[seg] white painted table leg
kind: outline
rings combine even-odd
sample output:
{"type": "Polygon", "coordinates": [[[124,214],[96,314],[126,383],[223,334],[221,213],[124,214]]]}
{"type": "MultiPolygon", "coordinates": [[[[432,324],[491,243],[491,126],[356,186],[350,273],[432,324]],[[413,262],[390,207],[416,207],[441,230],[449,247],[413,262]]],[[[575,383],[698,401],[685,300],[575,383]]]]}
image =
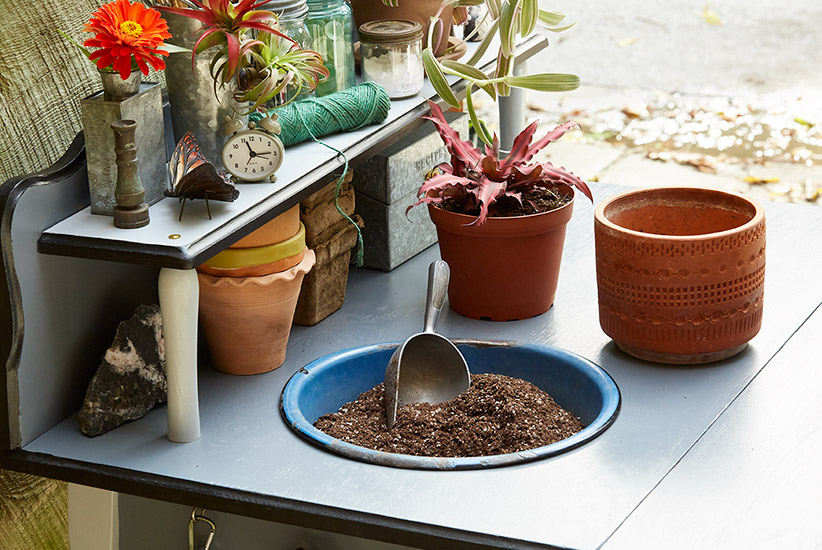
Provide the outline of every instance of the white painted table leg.
{"type": "Polygon", "coordinates": [[[110,491],[68,483],[68,517],[69,549],[74,550],[119,550],[119,522],[118,493],[110,491]]]}
{"type": "MultiPolygon", "coordinates": [[[[498,97],[498,108],[500,124],[500,148],[507,151],[511,149],[514,139],[525,127],[526,90],[521,88],[511,88],[510,96],[504,97],[498,97]]],[[[514,67],[514,74],[519,76],[527,73],[527,63],[523,61],[514,67]]]]}
{"type": "Polygon", "coordinates": [[[161,268],[158,285],[160,306],[162,311],[168,385],[168,437],[171,441],[184,443],[194,441],[200,437],[199,411],[197,377],[197,332],[199,287],[196,271],[192,269],[185,270],[161,268]]]}

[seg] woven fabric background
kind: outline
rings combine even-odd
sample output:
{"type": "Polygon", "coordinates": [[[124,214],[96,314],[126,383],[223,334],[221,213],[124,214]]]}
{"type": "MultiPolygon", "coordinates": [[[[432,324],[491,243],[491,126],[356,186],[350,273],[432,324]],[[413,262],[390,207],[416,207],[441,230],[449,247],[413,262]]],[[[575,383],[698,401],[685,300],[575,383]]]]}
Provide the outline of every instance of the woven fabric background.
{"type": "MultiPolygon", "coordinates": [[[[86,59],[78,49],[58,33],[58,28],[79,43],[92,36],[82,30],[90,15],[103,4],[104,0],[0,0],[0,122],[0,183],[11,177],[45,169],[60,157],[81,129],[80,100],[102,88],[94,64],[86,59]]],[[[161,75],[150,73],[144,80],[165,82],[161,75]]]]}
{"type": "MultiPolygon", "coordinates": [[[[99,77],[93,64],[86,59],[78,49],[58,33],[58,28],[79,43],[92,35],[82,30],[90,15],[103,4],[105,0],[0,0],[0,184],[12,177],[43,170],[58,160],[81,129],[80,100],[101,89],[99,77]]],[[[11,550],[28,550],[34,548],[68,550],[66,483],[0,469],[0,548],[11,550]]],[[[164,83],[163,74],[150,73],[144,80],[164,83]]]]}

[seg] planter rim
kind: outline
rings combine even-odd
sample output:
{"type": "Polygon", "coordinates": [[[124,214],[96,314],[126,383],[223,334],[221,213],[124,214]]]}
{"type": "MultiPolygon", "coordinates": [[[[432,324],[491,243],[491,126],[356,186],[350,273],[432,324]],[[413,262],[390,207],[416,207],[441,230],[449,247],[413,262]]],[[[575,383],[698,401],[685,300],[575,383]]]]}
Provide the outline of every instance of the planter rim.
{"type": "Polygon", "coordinates": [[[435,214],[439,214],[458,220],[454,225],[465,229],[481,231],[484,230],[493,230],[494,226],[500,227],[510,224],[522,223],[522,221],[532,220],[549,215],[554,215],[554,217],[566,219],[565,222],[570,220],[575,202],[576,194],[573,188],[564,185],[560,187],[568,193],[572,200],[560,207],[555,209],[528,215],[516,216],[494,217],[488,216],[482,225],[473,224],[479,217],[442,209],[431,203],[426,205],[430,213],[434,210],[435,214]]]}
{"type": "Polygon", "coordinates": [[[238,288],[248,285],[257,285],[264,286],[269,284],[276,279],[281,279],[284,281],[289,281],[294,279],[299,275],[303,275],[309,272],[315,263],[315,256],[314,251],[310,249],[306,249],[305,254],[300,263],[287,270],[263,276],[236,277],[220,276],[214,276],[207,273],[198,272],[198,276],[201,284],[205,284],[213,287],[226,286],[238,288]]]}
{"type": "Polygon", "coordinates": [[[549,445],[514,453],[468,457],[436,457],[409,455],[374,450],[337,439],[314,427],[313,422],[304,416],[300,402],[301,394],[313,379],[338,369],[348,361],[356,360],[370,355],[383,353],[389,356],[402,342],[372,344],[346,349],[325,355],[302,367],[289,378],[280,396],[280,411],[284,421],[298,436],[326,451],[366,463],[402,468],[451,471],[480,469],[520,464],[561,454],[576,448],[595,439],[611,426],[618,416],[621,406],[621,393],[615,380],[602,368],[588,359],[571,351],[551,346],[512,341],[461,339],[453,339],[454,344],[461,347],[486,348],[511,348],[540,353],[566,368],[583,373],[596,388],[602,400],[600,411],[596,416],[582,431],[549,445]]]}
{"type": "Polygon", "coordinates": [[[595,208],[594,217],[595,223],[600,224],[615,232],[643,239],[662,241],[685,242],[690,242],[720,238],[742,232],[752,228],[763,222],[765,215],[764,207],[754,199],[735,192],[712,188],[691,186],[666,186],[664,187],[643,188],[623,192],[603,200],[595,208]],[[754,208],[754,216],[744,224],[727,230],[716,232],[692,235],[671,235],[642,232],[630,229],[614,223],[605,216],[605,210],[616,202],[630,198],[640,198],[644,196],[651,196],[671,190],[679,192],[684,191],[705,195],[722,196],[735,199],[747,204],[754,208]]]}
{"type": "Polygon", "coordinates": [[[305,226],[299,221],[299,230],[295,235],[288,239],[280,242],[262,246],[243,248],[227,248],[203,263],[213,268],[226,269],[233,269],[268,264],[299,254],[306,247],[305,238],[305,226]]]}

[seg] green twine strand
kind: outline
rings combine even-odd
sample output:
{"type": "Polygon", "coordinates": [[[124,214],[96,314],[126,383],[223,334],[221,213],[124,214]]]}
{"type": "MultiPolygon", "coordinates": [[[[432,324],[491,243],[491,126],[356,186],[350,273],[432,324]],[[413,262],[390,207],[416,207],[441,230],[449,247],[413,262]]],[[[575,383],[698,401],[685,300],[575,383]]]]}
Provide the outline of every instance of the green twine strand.
{"type": "MultiPolygon", "coordinates": [[[[385,89],[371,81],[357,86],[319,98],[309,98],[292,103],[268,112],[268,115],[276,111],[281,128],[280,139],[286,147],[310,139],[334,151],[343,158],[344,164],[343,172],[338,178],[335,190],[335,206],[338,212],[354,226],[357,231],[357,251],[355,257],[355,265],[360,268],[363,263],[364,246],[361,229],[352,218],[345,213],[337,203],[341,187],[349,167],[348,160],[343,152],[320,140],[317,136],[324,136],[339,132],[359,129],[372,124],[380,123],[387,117],[390,106],[390,100],[385,89]]],[[[265,115],[255,112],[248,117],[252,121],[257,122],[265,115]]]]}
{"type": "MultiPolygon", "coordinates": [[[[386,119],[390,108],[390,100],[385,90],[379,84],[367,82],[360,85],[322,97],[302,99],[272,110],[268,114],[276,113],[282,129],[279,137],[286,147],[312,139],[343,131],[356,130],[372,124],[380,123],[386,119]]],[[[256,123],[264,115],[255,111],[248,118],[256,123]]]]}

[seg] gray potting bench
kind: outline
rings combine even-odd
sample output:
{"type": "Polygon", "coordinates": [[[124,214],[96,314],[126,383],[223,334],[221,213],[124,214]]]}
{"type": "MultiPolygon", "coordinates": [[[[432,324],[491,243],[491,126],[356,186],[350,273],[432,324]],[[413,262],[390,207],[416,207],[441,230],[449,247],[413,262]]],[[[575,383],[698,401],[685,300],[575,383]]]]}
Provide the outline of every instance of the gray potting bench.
{"type": "MultiPolygon", "coordinates": [[[[280,418],[277,399],[290,375],[320,356],[358,345],[401,341],[421,327],[427,265],[438,256],[435,246],[389,273],[352,269],[345,307],[315,327],[293,327],[285,364],[271,373],[252,377],[228,376],[202,361],[196,374],[201,437],[184,445],[167,439],[168,406],[157,407],[143,418],[91,440],[80,433],[74,413],[117,321],[129,317],[137,303],[157,300],[157,269],[189,269],[323,185],[339,164],[330,152],[300,173],[280,173],[286,184],[272,193],[245,185],[239,203],[211,207],[216,219],[207,222],[202,205],[188,205],[182,224],[176,223],[177,203],[168,199],[152,207],[152,237],[102,238],[97,231],[111,234],[110,219],[86,215],[83,143],[77,141],[62,160],[42,175],[12,181],[3,186],[2,240],[7,292],[3,293],[3,415],[0,466],[119,493],[120,550],[184,548],[192,507],[205,507],[218,526],[213,548],[296,549],[490,548],[813,548],[822,540],[819,518],[822,489],[822,408],[818,404],[822,287],[816,275],[822,266],[822,211],[812,207],[768,203],[768,257],[763,328],[744,353],[723,362],[697,367],[671,367],[642,362],[620,353],[598,327],[594,266],[593,207],[579,199],[569,227],[557,300],[550,312],[530,320],[502,323],[474,321],[445,310],[439,328],[446,336],[515,340],[562,347],[591,359],[614,377],[622,393],[622,409],[614,424],[594,441],[563,455],[517,466],[458,472],[404,470],[361,463],[325,452],[298,438],[280,418]]],[[[415,106],[391,123],[374,130],[350,148],[351,157],[364,157],[415,124],[421,108],[415,106]]],[[[601,185],[592,186],[597,201],[619,190],[601,185]]]]}

